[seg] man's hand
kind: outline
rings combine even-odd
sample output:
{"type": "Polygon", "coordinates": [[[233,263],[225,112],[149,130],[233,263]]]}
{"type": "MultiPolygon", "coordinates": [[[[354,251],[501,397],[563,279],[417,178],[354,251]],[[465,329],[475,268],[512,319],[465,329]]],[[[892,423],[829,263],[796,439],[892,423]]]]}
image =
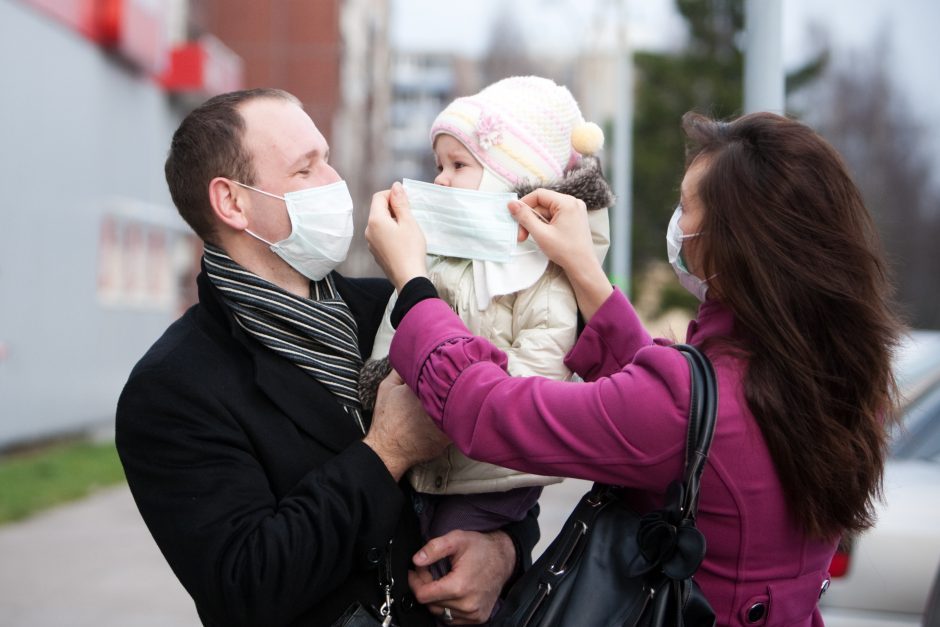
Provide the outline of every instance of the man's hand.
{"type": "Polygon", "coordinates": [[[371,427],[363,441],[381,458],[396,481],[414,464],[434,458],[442,453],[450,441],[432,422],[425,412],[418,399],[394,369],[379,385],[371,427]]]}
{"type": "Polygon", "coordinates": [[[427,606],[434,615],[441,616],[446,608],[450,610],[454,624],[479,624],[488,620],[501,590],[515,569],[516,555],[514,544],[507,534],[501,531],[484,533],[456,530],[429,541],[413,558],[417,571],[409,571],[409,584],[417,600],[427,606]],[[444,557],[450,557],[452,569],[444,578],[434,581],[428,567],[444,557]]]}

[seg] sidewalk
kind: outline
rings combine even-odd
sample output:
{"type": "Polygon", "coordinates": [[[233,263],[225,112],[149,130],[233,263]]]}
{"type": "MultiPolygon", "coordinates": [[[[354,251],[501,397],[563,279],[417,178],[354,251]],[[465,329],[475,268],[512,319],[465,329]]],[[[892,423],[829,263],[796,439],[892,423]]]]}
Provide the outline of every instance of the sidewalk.
{"type": "MultiPolygon", "coordinates": [[[[45,512],[21,522],[0,526],[0,625],[8,627],[198,627],[200,623],[191,600],[170,570],[140,518],[127,486],[121,486],[98,492],[86,499],[45,512]]],[[[573,505],[590,484],[582,481],[567,480],[546,488],[541,501],[542,539],[534,551],[537,556],[554,536],[573,505]]]]}
{"type": "Polygon", "coordinates": [[[98,492],[86,499],[50,510],[21,522],[0,526],[0,625],[8,627],[196,627],[200,625],[192,601],[170,570],[140,518],[128,489],[125,485],[98,492]]]}

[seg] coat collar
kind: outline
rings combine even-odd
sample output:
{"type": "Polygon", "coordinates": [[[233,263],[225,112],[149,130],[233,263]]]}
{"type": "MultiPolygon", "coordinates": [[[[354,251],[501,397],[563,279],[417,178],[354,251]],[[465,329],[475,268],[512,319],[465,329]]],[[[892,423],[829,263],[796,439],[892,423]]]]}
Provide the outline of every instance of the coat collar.
{"type": "Polygon", "coordinates": [[[707,337],[723,336],[728,337],[734,334],[735,319],[732,310],[719,300],[708,299],[700,304],[696,318],[689,323],[686,342],[696,344],[707,337]]]}
{"type": "MultiPolygon", "coordinates": [[[[197,279],[198,292],[204,320],[212,333],[222,341],[229,343],[233,341],[242,347],[254,366],[255,383],[266,396],[303,431],[329,449],[338,452],[364,436],[350,417],[325,387],[300,369],[265,347],[245,332],[237,322],[203,269],[197,279]]],[[[382,293],[386,301],[392,289],[371,289],[361,287],[334,273],[334,278],[340,294],[350,307],[357,324],[360,350],[366,355],[370,354],[375,331],[385,306],[382,293]]],[[[375,288],[383,287],[381,282],[375,282],[375,288]]]]}

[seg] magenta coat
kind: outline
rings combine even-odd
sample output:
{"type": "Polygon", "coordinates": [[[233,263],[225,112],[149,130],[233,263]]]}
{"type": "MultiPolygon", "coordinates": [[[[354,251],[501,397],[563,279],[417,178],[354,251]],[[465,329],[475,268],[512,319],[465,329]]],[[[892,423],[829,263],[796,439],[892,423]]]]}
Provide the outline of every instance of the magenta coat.
{"type": "MultiPolygon", "coordinates": [[[[573,477],[634,487],[636,508],[660,507],[665,487],[681,473],[689,406],[689,367],[684,357],[662,340],[652,340],[624,295],[616,290],[596,313],[565,360],[586,382],[562,382],[539,378],[512,378],[505,372],[506,356],[484,339],[473,337],[443,301],[431,298],[417,303],[401,321],[391,347],[391,363],[422,401],[431,417],[469,457],[533,473],[573,477]]],[[[720,387],[716,433],[702,483],[697,523],[707,539],[707,554],[695,578],[715,609],[719,625],[813,626],[823,625],[816,603],[838,540],[824,542],[807,537],[791,519],[777,473],[759,428],[745,401],[742,384],[746,363],[732,356],[711,354],[720,387]]],[[[700,346],[709,337],[734,335],[734,314],[717,302],[707,301],[689,327],[687,342],[700,346]]]]}

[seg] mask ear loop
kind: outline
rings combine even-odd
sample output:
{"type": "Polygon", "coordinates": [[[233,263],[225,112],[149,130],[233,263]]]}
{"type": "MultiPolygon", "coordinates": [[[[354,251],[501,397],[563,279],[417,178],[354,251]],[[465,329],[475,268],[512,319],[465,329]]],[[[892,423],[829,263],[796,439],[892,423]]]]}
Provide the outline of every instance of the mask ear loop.
{"type": "MultiPolygon", "coordinates": [[[[684,241],[685,239],[690,238],[698,237],[704,234],[704,230],[696,233],[681,236],[680,241],[684,241]]],[[[682,263],[683,269],[691,274],[691,273],[685,261],[680,248],[679,257],[679,261],[682,263]]],[[[720,274],[720,272],[716,272],[705,278],[700,280],[707,284],[712,279],[720,274]]]]}
{"type": "Polygon", "coordinates": [[[245,227],[244,231],[251,236],[260,241],[271,247],[275,245],[255,233],[249,229],[245,227]]]}
{"type": "Polygon", "coordinates": [[[286,200],[283,196],[279,196],[265,191],[249,185],[245,184],[235,180],[231,180],[236,184],[244,188],[249,189],[268,196],[282,201],[286,202],[286,200]]]}
{"type": "MultiPolygon", "coordinates": [[[[692,273],[687,264],[682,253],[681,244],[685,242],[686,240],[695,238],[700,236],[704,233],[700,231],[695,233],[683,234],[679,236],[680,247],[677,258],[677,262],[681,265],[682,269],[692,275],[692,273]]],[[[708,279],[701,279],[707,283],[708,279]]],[[[681,227],[679,227],[679,228],[681,232],[681,227]]]]}
{"type": "MultiPolygon", "coordinates": [[[[284,197],[273,194],[252,186],[243,183],[233,179],[232,182],[242,187],[259,193],[282,201],[286,203],[286,199],[284,197]]],[[[275,247],[272,243],[258,235],[246,227],[244,231],[256,239],[264,243],[270,247],[275,247]]]]}

